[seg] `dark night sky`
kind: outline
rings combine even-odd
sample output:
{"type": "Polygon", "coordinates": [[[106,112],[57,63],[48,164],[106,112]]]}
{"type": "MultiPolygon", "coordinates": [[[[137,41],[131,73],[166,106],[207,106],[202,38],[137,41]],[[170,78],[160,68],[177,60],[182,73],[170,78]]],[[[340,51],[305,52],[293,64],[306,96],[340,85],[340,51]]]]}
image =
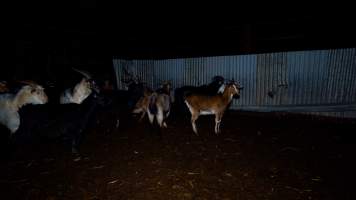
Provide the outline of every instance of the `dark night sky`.
{"type": "Polygon", "coordinates": [[[308,11],[289,7],[285,9],[278,8],[270,9],[266,7],[262,9],[233,7],[231,10],[226,7],[207,9],[201,7],[193,8],[173,5],[154,9],[142,7],[135,5],[130,6],[111,3],[105,4],[95,0],[79,1],[56,1],[44,5],[40,3],[26,2],[17,9],[17,13],[21,13],[11,25],[12,34],[15,38],[16,63],[7,75],[26,78],[35,69],[41,72],[41,76],[49,76],[60,73],[73,66],[83,66],[92,70],[98,70],[98,66],[106,66],[99,69],[110,69],[112,57],[143,59],[150,58],[164,58],[225,55],[315,49],[355,47],[355,33],[353,29],[354,23],[349,12],[342,10],[309,9],[308,11]]]}

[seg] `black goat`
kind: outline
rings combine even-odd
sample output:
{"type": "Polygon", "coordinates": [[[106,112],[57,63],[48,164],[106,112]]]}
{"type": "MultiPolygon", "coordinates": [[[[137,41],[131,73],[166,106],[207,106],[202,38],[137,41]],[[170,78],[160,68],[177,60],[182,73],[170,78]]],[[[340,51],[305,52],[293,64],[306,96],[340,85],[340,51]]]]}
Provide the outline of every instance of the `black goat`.
{"type": "Polygon", "coordinates": [[[129,110],[133,110],[136,104],[145,94],[154,92],[148,87],[147,87],[145,83],[141,81],[140,77],[136,75],[136,76],[126,68],[124,66],[123,71],[122,82],[126,85],[127,89],[127,91],[120,91],[121,94],[125,94],[127,98],[127,104],[129,108],[129,110]]]}
{"type": "Polygon", "coordinates": [[[128,89],[127,93],[128,99],[128,106],[131,111],[142,96],[143,97],[145,93],[151,93],[152,91],[151,89],[146,86],[145,85],[144,83],[140,82],[135,82],[133,81],[128,84],[128,89]]]}
{"type": "Polygon", "coordinates": [[[63,139],[67,142],[69,141],[72,149],[72,153],[77,153],[79,146],[83,140],[85,131],[91,118],[94,114],[98,106],[106,106],[111,102],[95,93],[93,93],[85,99],[81,104],[72,103],[66,104],[50,104],[36,107],[32,106],[29,106],[21,110],[20,114],[23,121],[18,134],[16,134],[14,140],[16,145],[25,142],[42,141],[63,139]]]}

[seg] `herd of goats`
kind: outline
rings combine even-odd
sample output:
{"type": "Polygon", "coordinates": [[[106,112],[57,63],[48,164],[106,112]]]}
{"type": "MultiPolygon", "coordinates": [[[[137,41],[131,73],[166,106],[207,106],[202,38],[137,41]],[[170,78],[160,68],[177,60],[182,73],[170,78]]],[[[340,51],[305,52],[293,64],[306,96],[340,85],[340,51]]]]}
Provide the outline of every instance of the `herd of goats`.
{"type": "Polygon", "coordinates": [[[147,114],[149,121],[153,126],[156,122],[160,128],[167,127],[167,119],[172,110],[177,113],[186,111],[191,113],[191,122],[194,133],[198,135],[197,127],[195,122],[200,115],[215,115],[215,133],[219,134],[221,120],[225,111],[228,107],[234,97],[239,98],[241,87],[236,81],[231,81],[225,82],[224,78],[220,76],[213,77],[212,82],[207,85],[197,86],[184,86],[173,90],[171,82],[164,80],[158,89],[153,90],[133,76],[127,76],[124,81],[128,90],[117,90],[112,92],[116,94],[115,97],[104,95],[101,89],[88,72],[73,68],[81,77],[80,81],[75,84],[70,88],[64,89],[61,92],[56,86],[46,86],[46,88],[32,81],[17,81],[11,84],[4,81],[0,83],[0,131],[2,143],[6,140],[6,144],[16,144],[27,141],[34,138],[49,138],[54,139],[65,138],[70,145],[73,153],[77,153],[79,146],[83,141],[85,130],[98,107],[105,108],[112,106],[116,101],[120,101],[120,105],[126,109],[130,114],[140,115],[141,121],[147,114]]]}

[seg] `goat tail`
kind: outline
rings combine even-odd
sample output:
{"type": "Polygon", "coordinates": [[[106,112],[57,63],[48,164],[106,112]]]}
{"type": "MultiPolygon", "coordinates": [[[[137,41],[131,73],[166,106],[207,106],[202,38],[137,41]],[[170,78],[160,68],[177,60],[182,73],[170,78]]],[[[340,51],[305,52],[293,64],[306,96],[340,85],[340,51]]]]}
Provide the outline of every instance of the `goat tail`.
{"type": "Polygon", "coordinates": [[[156,103],[157,99],[157,95],[158,94],[154,93],[149,97],[149,109],[150,113],[153,113],[151,114],[156,115],[158,111],[158,109],[156,103]]]}

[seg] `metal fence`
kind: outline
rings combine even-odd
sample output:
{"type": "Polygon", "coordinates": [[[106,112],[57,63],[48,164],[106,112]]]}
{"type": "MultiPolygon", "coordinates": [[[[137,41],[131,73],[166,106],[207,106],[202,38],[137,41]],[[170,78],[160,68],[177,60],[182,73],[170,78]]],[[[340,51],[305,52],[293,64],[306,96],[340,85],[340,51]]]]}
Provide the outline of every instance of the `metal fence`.
{"type": "Polygon", "coordinates": [[[129,60],[113,59],[113,66],[116,73],[117,85],[119,89],[126,89],[122,81],[125,76],[124,69],[139,77],[152,88],[157,88],[162,80],[171,80],[175,88],[187,85],[192,85],[196,86],[209,83],[213,76],[220,75],[228,79],[238,80],[244,88],[240,100],[234,100],[231,109],[267,112],[276,111],[295,112],[349,118],[356,118],[356,48],[343,49],[321,50],[271,53],[246,55],[208,57],[155,60],[129,60]]]}

